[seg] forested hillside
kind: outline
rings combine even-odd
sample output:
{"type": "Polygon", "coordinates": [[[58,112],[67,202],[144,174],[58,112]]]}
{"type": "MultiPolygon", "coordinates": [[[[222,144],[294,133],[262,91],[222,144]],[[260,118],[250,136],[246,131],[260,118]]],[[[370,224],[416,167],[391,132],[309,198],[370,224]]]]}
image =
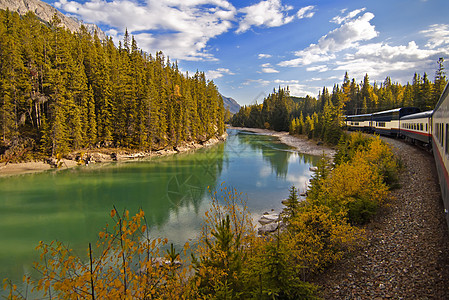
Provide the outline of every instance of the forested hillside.
{"type": "Polygon", "coordinates": [[[369,75],[366,75],[361,83],[356,83],[355,79],[350,80],[348,74],[345,74],[342,85],[335,84],[331,94],[325,86],[318,96],[318,99],[309,97],[301,98],[291,96],[288,88],[280,88],[265,98],[262,104],[258,104],[242,107],[238,113],[233,116],[230,123],[235,126],[262,128],[272,129],[278,131],[289,131],[293,134],[305,134],[312,138],[318,138],[331,143],[337,143],[341,133],[340,125],[343,115],[363,114],[407,106],[417,107],[424,111],[433,109],[439,98],[447,82],[444,69],[444,59],[440,58],[437,63],[434,81],[431,81],[426,73],[422,76],[415,73],[411,84],[402,85],[398,83],[393,83],[390,77],[387,77],[383,83],[370,85],[369,75]]]}
{"type": "Polygon", "coordinates": [[[58,25],[60,20],[56,17],[48,24],[42,24],[32,12],[23,16],[7,11],[0,11],[0,154],[19,145],[26,151],[48,155],[64,154],[79,149],[97,147],[122,147],[147,150],[175,146],[186,141],[200,142],[224,133],[224,113],[223,102],[213,82],[206,80],[204,73],[198,72],[192,76],[188,74],[184,75],[178,70],[177,63],[173,63],[160,52],[153,56],[140,50],[135,40],[126,33],[123,41],[116,48],[111,38],[102,41],[96,36],[92,37],[84,27],[79,33],[72,33],[58,25]]]}

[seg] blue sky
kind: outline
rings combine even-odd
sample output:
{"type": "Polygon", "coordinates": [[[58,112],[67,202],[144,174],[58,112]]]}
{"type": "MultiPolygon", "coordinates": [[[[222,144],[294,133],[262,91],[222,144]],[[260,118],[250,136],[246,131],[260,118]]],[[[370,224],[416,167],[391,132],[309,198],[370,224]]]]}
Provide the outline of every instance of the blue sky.
{"type": "Polygon", "coordinates": [[[76,17],[86,22],[98,24],[116,43],[122,39],[125,28],[134,36],[140,48],[152,54],[160,50],[173,61],[177,60],[181,70],[192,74],[197,70],[204,71],[208,79],[213,80],[223,95],[233,98],[243,105],[259,102],[275,88],[289,86],[292,96],[317,96],[324,86],[331,88],[336,83],[341,84],[346,70],[351,78],[360,83],[367,72],[371,82],[381,82],[389,75],[394,82],[404,83],[411,81],[414,73],[426,73],[433,80],[439,56],[446,58],[446,68],[449,69],[449,0],[380,0],[354,1],[324,0],[251,0],[56,0],[43,0],[65,13],[76,17]]]}

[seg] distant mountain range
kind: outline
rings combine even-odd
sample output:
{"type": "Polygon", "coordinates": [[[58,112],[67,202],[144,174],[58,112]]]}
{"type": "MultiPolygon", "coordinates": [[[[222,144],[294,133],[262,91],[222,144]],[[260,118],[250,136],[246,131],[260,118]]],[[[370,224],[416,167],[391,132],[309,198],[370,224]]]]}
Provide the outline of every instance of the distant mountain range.
{"type": "Polygon", "coordinates": [[[55,12],[63,25],[72,32],[78,31],[83,24],[92,35],[96,31],[98,37],[102,40],[107,36],[97,25],[93,24],[85,23],[73,17],[69,17],[60,12],[55,8],[48,4],[42,1],[38,0],[0,0],[0,9],[8,9],[11,11],[18,12],[21,16],[31,11],[40,19],[45,22],[50,22],[52,19],[55,12]]]}
{"type": "Polygon", "coordinates": [[[220,94],[223,100],[224,106],[225,108],[229,108],[230,112],[233,114],[237,113],[240,109],[240,105],[232,98],[228,97],[226,97],[220,94]]]}

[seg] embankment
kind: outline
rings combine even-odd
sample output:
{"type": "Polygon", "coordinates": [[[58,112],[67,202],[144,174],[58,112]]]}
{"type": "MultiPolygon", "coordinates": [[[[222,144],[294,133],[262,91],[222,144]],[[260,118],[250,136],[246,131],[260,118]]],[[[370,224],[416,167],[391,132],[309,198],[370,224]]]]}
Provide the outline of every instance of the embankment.
{"type": "MultiPolygon", "coordinates": [[[[53,160],[54,163],[60,165],[59,169],[63,169],[75,167],[87,163],[80,163],[77,159],[81,155],[84,161],[91,163],[106,163],[116,161],[120,162],[153,157],[169,155],[197,150],[201,148],[210,146],[226,140],[227,134],[225,133],[224,135],[212,138],[202,143],[189,142],[178,146],[156,151],[135,151],[127,149],[105,148],[80,150],[72,153],[59,161],[53,160]]],[[[42,161],[37,161],[18,163],[2,163],[0,166],[0,177],[4,177],[18,175],[41,172],[49,170],[53,168],[52,165],[45,161],[41,160],[42,161]]]]}

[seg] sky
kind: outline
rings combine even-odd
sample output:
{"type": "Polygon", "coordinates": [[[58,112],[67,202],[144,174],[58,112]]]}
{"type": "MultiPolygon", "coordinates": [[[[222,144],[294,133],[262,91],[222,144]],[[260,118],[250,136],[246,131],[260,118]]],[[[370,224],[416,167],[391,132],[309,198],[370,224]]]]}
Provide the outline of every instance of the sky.
{"type": "Polygon", "coordinates": [[[193,74],[198,70],[206,73],[207,80],[213,80],[222,95],[233,98],[241,105],[260,103],[275,88],[288,86],[292,96],[303,97],[307,95],[315,98],[325,85],[331,92],[334,84],[342,84],[345,72],[359,84],[367,73],[372,84],[376,80],[380,85],[389,75],[393,82],[404,84],[411,82],[415,72],[422,75],[426,72],[430,79],[434,79],[438,58],[446,58],[445,67],[449,70],[449,0],[443,0],[280,0],[44,0],[64,13],[89,23],[95,23],[118,44],[126,29],[136,39],[138,47],[152,55],[161,50],[172,62],[177,61],[181,71],[193,74]]]}

